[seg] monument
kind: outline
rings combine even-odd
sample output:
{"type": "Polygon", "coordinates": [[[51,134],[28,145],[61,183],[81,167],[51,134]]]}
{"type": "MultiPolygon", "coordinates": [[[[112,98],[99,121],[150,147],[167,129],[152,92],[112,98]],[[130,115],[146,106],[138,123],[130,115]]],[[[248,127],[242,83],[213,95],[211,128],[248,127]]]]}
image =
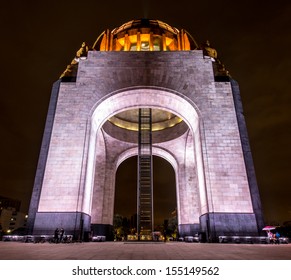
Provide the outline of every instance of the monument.
{"type": "Polygon", "coordinates": [[[216,50],[208,42],[199,45],[186,30],[173,27],[159,20],[141,19],[130,21],[112,30],[105,30],[91,46],[84,42],[72,62],[53,86],[30,206],[28,223],[30,234],[52,234],[56,227],[64,227],[67,233],[83,238],[89,234],[106,236],[110,240],[113,225],[115,181],[116,170],[123,161],[133,156],[139,156],[139,166],[138,226],[146,219],[150,219],[146,230],[150,234],[152,230],[152,190],[150,160],[152,155],[161,157],[171,164],[175,173],[179,236],[190,236],[199,233],[205,235],[208,240],[215,240],[221,235],[257,235],[263,226],[262,210],[246,128],[238,84],[230,75],[218,58],[216,50]],[[141,122],[147,118],[145,125],[141,122]]]}

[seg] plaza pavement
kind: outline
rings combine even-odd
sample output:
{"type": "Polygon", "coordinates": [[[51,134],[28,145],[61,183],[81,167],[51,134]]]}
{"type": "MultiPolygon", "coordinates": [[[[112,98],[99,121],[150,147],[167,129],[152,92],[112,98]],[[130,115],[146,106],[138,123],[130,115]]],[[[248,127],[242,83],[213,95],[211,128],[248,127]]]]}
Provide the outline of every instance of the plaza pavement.
{"type": "Polygon", "coordinates": [[[3,260],[291,260],[291,244],[269,245],[271,244],[236,244],[204,243],[190,243],[178,242],[156,243],[142,243],[110,242],[97,242],[83,243],[61,244],[39,243],[3,242],[0,242],[0,259],[3,260]]]}

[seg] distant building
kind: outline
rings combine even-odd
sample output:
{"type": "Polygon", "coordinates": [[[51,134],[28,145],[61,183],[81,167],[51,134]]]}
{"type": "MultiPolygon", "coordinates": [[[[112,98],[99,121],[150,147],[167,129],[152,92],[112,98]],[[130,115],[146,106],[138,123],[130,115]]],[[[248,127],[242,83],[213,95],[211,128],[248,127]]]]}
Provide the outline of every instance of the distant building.
{"type": "Polygon", "coordinates": [[[1,196],[0,197],[0,211],[5,208],[9,208],[10,207],[15,208],[16,211],[19,211],[20,209],[21,201],[5,197],[1,196]]]}
{"type": "Polygon", "coordinates": [[[8,234],[13,232],[13,231],[17,229],[26,227],[26,224],[28,216],[24,213],[22,213],[11,207],[7,207],[9,208],[5,208],[1,209],[0,220],[0,224],[2,229],[2,233],[4,234],[8,234]]]}

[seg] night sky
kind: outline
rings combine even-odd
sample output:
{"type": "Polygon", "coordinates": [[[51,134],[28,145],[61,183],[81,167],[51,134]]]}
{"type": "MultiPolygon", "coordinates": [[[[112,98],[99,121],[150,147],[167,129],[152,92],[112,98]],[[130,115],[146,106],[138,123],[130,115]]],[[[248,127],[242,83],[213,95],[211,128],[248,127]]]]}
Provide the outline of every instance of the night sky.
{"type": "MultiPolygon", "coordinates": [[[[143,18],[159,19],[173,26],[186,29],[200,44],[208,39],[218,52],[219,58],[239,84],[249,136],[266,222],[270,223],[291,220],[291,188],[290,184],[291,104],[290,100],[291,64],[291,3],[285,1],[247,1],[206,1],[185,0],[173,1],[97,1],[53,0],[47,1],[16,0],[1,2],[0,13],[1,59],[0,144],[1,152],[0,185],[0,195],[22,200],[22,211],[27,212],[32,189],[52,85],[70,62],[84,40],[92,45],[101,32],[107,28],[112,29],[132,19],[143,18]]],[[[164,200],[167,192],[163,192],[164,200]]]]}

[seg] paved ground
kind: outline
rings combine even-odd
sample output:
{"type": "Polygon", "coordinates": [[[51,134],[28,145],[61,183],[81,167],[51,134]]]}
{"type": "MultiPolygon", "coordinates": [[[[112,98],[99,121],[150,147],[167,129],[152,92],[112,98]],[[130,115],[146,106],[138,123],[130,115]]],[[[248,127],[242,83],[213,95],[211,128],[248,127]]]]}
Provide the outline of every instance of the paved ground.
{"type": "Polygon", "coordinates": [[[275,260],[291,260],[291,244],[270,245],[268,244],[236,244],[182,243],[178,242],[158,243],[134,243],[112,242],[81,243],[67,244],[54,244],[46,243],[40,244],[13,242],[0,242],[0,259],[5,260],[109,260],[107,259],[116,260],[172,260],[170,259],[179,260],[275,260]]]}

